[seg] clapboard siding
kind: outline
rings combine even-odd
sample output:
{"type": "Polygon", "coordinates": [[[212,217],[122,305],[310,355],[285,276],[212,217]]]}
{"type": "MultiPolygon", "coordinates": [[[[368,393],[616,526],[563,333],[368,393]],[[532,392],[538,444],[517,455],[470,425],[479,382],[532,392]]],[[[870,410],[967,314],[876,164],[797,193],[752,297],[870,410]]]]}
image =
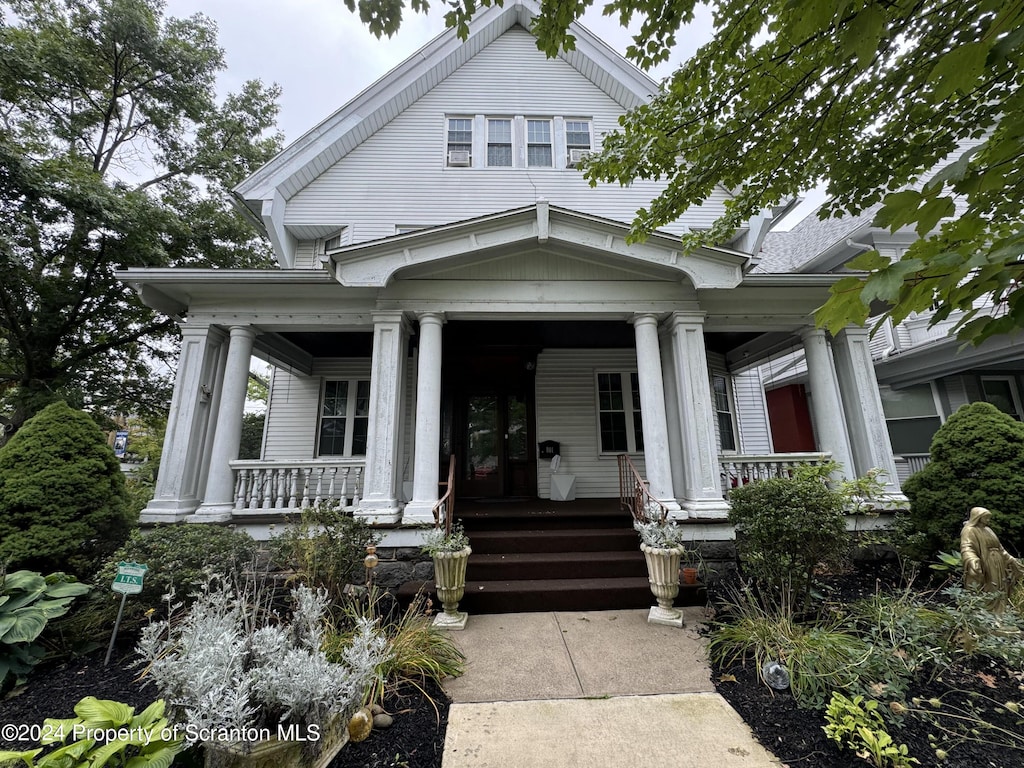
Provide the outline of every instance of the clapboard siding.
{"type": "MultiPolygon", "coordinates": [[[[445,168],[445,115],[474,115],[592,118],[595,139],[614,129],[624,109],[562,59],[548,59],[537,50],[533,36],[517,26],[495,41],[294,196],[286,205],[285,224],[352,226],[352,243],[394,235],[396,223],[436,225],[533,204],[542,197],[554,205],[627,222],[665,186],[659,182],[638,181],[627,188],[606,184],[592,189],[579,172],[571,169],[445,168]]],[[[682,232],[687,226],[706,227],[722,212],[726,193],[721,191],[667,230],[682,232]]]]}
{"type": "Polygon", "coordinates": [[[298,376],[279,369],[273,369],[266,427],[266,446],[264,456],[265,460],[301,460],[314,458],[316,447],[316,435],[322,384],[325,379],[366,379],[370,377],[370,359],[319,359],[314,362],[312,376],[298,376]]]}
{"type": "Polygon", "coordinates": [[[758,369],[754,368],[733,377],[732,381],[739,436],[739,452],[747,454],[765,454],[772,453],[771,438],[766,403],[758,369]]]}
{"type": "Polygon", "coordinates": [[[300,241],[296,249],[294,266],[298,269],[309,268],[316,268],[320,267],[320,263],[317,257],[314,241],[300,241]]]}
{"type": "Polygon", "coordinates": [[[952,376],[942,379],[942,386],[944,386],[948,404],[949,412],[943,415],[947,418],[954,413],[962,406],[971,402],[963,376],[952,376]]]}
{"type": "MultiPolygon", "coordinates": [[[[562,455],[561,471],[576,475],[576,495],[581,498],[612,498],[618,496],[617,460],[614,455],[600,456],[598,437],[598,421],[596,399],[596,372],[636,371],[635,351],[630,349],[589,350],[548,349],[538,356],[536,374],[537,441],[554,440],[560,442],[562,455]]],[[[542,498],[550,498],[550,462],[542,459],[538,464],[538,495],[542,498]]],[[[645,472],[643,456],[634,455],[633,459],[641,473],[645,472]]]]}

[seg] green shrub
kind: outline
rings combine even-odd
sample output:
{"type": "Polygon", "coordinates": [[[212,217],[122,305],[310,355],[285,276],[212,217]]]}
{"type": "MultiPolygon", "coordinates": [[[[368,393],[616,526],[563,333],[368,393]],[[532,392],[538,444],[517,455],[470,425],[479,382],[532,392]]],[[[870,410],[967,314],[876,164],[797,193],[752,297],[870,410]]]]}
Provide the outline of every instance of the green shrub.
{"type": "Polygon", "coordinates": [[[729,497],[730,505],[729,520],[737,529],[737,550],[746,571],[758,580],[760,587],[768,590],[787,608],[807,605],[814,569],[820,563],[837,563],[848,551],[850,540],[846,533],[843,494],[829,488],[820,471],[798,471],[792,478],[771,478],[733,489],[729,497]]]}
{"type": "Polygon", "coordinates": [[[980,402],[963,406],[942,425],[933,437],[930,463],[903,483],[903,489],[912,504],[908,520],[911,530],[920,534],[904,552],[912,558],[923,562],[933,559],[940,550],[957,549],[960,530],[972,507],[983,506],[992,511],[992,527],[1000,537],[1001,543],[1012,552],[1020,553],[1024,545],[1024,426],[990,404],[980,402]]]}
{"type": "Polygon", "coordinates": [[[88,415],[59,402],[52,404],[28,421],[0,450],[0,561],[9,560],[10,566],[43,572],[65,571],[82,578],[90,576],[104,559],[125,540],[133,524],[128,512],[124,478],[118,462],[99,428],[88,415]]]}
{"type": "Polygon", "coordinates": [[[881,715],[878,710],[878,702],[858,695],[850,699],[837,692],[832,697],[826,711],[826,726],[822,727],[829,737],[841,746],[853,751],[877,768],[907,768],[921,762],[910,756],[906,745],[896,745],[887,731],[881,715]]]}
{"type": "Polygon", "coordinates": [[[311,586],[324,587],[335,601],[341,601],[345,587],[359,573],[358,582],[363,582],[362,570],[366,547],[377,542],[380,537],[361,519],[357,519],[340,508],[336,502],[320,502],[314,506],[300,511],[281,535],[271,540],[271,550],[276,564],[295,573],[297,579],[311,586]]]}
{"type": "Polygon", "coordinates": [[[0,572],[0,692],[23,682],[31,670],[44,656],[44,648],[36,642],[49,620],[64,615],[75,598],[88,592],[89,586],[71,581],[64,573],[55,573],[46,577],[30,571],[22,570],[8,573],[0,572]]]}
{"type": "Polygon", "coordinates": [[[95,576],[96,589],[82,608],[57,626],[65,646],[75,650],[86,650],[112,629],[120,602],[120,595],[110,589],[119,561],[145,563],[149,568],[142,593],[129,597],[125,606],[120,634],[128,638],[148,622],[148,615],[163,618],[168,607],[163,595],[173,593],[175,601],[190,605],[198,585],[206,581],[209,573],[234,573],[252,561],[257,545],[247,533],[215,525],[182,523],[168,526],[159,526],[148,531],[135,529],[122,547],[114,553],[95,576]]]}

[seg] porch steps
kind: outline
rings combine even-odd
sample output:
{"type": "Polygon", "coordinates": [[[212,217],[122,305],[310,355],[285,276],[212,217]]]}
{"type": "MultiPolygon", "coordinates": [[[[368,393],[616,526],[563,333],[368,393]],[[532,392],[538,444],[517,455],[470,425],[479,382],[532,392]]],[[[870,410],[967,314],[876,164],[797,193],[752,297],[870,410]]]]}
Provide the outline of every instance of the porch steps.
{"type": "MultiPolygon", "coordinates": [[[[468,563],[466,589],[460,608],[476,614],[517,612],[605,610],[649,607],[655,603],[649,587],[645,561],[629,516],[619,509],[618,500],[585,500],[561,503],[538,499],[519,502],[460,502],[456,514],[465,526],[473,551],[468,563]]],[[[704,601],[703,586],[681,586],[676,605],[695,605],[704,601]]],[[[408,599],[422,586],[433,594],[434,583],[409,582],[401,587],[398,596],[408,599]]]]}

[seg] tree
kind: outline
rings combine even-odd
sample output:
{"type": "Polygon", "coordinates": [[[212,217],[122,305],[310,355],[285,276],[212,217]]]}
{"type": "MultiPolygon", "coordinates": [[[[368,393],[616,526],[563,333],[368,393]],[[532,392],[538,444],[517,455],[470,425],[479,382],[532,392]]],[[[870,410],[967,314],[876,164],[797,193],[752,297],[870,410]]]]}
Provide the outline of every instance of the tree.
{"type": "Polygon", "coordinates": [[[213,23],[199,14],[187,19],[162,18],[163,0],[12,0],[0,12],[0,60],[0,306],[0,407],[17,427],[49,401],[62,397],[79,406],[139,414],[166,406],[169,381],[153,372],[151,362],[174,354],[175,321],[145,308],[132,291],[113,278],[115,268],[182,266],[268,266],[270,249],[258,231],[229,204],[229,189],[278,151],[279,137],[272,134],[278,89],[252,81],[217,103],[214,76],[225,66],[213,23]]]}
{"type": "MultiPolygon", "coordinates": [[[[602,152],[584,165],[588,180],[629,183],[638,178],[667,180],[667,188],[634,220],[632,234],[637,240],[707,199],[719,184],[735,193],[712,228],[685,236],[686,246],[721,243],[752,216],[825,180],[831,197],[819,215],[857,214],[880,203],[875,223],[893,229],[910,225],[922,238],[893,264],[873,251],[857,257],[850,266],[865,273],[840,280],[816,320],[834,330],[867,320],[870,306],[884,304],[895,322],[940,300],[933,324],[962,309],[959,337],[974,342],[1024,326],[1024,124],[1024,5],[1018,0],[841,0],[717,0],[714,16],[715,36],[666,80],[651,102],[628,113],[619,131],[605,137],[602,152]],[[965,142],[974,146],[925,183],[914,183],[952,157],[965,142]],[[989,298],[999,307],[993,315],[975,312],[974,301],[989,298]]],[[[644,69],[667,60],[683,25],[692,20],[697,0],[609,0],[603,11],[627,24],[635,17],[643,19],[626,56],[644,69]]],[[[545,0],[533,26],[540,48],[550,55],[575,46],[567,27],[592,4],[592,0],[545,0]]],[[[401,0],[347,0],[376,35],[393,34],[402,20],[401,0]]],[[[466,35],[468,21],[479,8],[501,0],[446,0],[448,24],[466,35]]],[[[426,11],[427,0],[411,0],[412,11],[426,11]]]]}
{"type": "Polygon", "coordinates": [[[82,578],[91,577],[102,561],[126,539],[133,523],[128,513],[124,477],[103,433],[90,416],[59,401],[48,406],[23,426],[0,450],[0,562],[11,561],[11,567],[45,572],[66,571],[82,578]]]}
{"type": "Polygon", "coordinates": [[[908,554],[922,561],[933,558],[938,551],[956,548],[961,527],[972,507],[981,506],[992,510],[992,527],[999,535],[1004,546],[1019,554],[1024,548],[1024,425],[988,403],[976,402],[959,408],[935,433],[930,450],[931,461],[921,470],[906,480],[903,489],[911,503],[908,525],[915,536],[909,539],[908,554]]]}

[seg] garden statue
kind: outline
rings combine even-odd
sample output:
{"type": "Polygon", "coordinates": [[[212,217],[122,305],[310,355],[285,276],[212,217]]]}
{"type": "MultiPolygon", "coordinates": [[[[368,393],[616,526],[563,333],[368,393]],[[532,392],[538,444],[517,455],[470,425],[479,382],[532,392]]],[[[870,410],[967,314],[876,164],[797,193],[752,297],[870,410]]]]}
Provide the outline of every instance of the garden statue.
{"type": "Polygon", "coordinates": [[[970,516],[963,526],[960,542],[966,586],[978,588],[995,594],[989,609],[999,614],[1005,609],[1007,596],[1012,592],[1015,582],[1024,575],[1024,565],[1005,551],[994,532],[988,526],[992,513],[984,507],[973,507],[970,512],[970,516]]]}

